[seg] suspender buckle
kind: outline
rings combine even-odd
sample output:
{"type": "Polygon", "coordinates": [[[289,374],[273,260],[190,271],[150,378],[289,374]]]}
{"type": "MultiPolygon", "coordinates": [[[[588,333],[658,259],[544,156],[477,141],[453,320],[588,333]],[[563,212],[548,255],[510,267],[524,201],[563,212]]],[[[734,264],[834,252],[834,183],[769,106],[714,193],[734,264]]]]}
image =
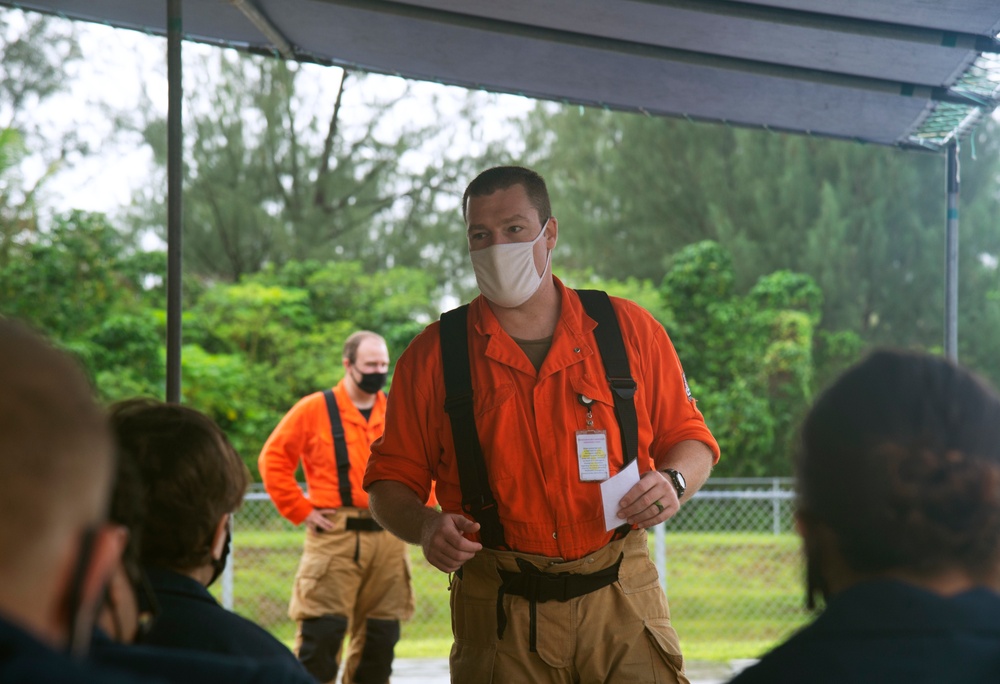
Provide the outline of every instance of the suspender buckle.
{"type": "Polygon", "coordinates": [[[637,384],[632,377],[613,377],[609,376],[607,378],[612,389],[617,395],[623,399],[628,400],[632,399],[637,389],[637,384]]]}
{"type": "Polygon", "coordinates": [[[471,408],[473,401],[473,393],[470,391],[447,396],[444,405],[444,409],[449,415],[453,414],[456,410],[466,406],[471,408]]]}
{"type": "Polygon", "coordinates": [[[463,503],[463,508],[477,519],[481,513],[497,509],[497,502],[491,498],[481,494],[471,501],[463,503]]]}
{"type": "Polygon", "coordinates": [[[511,550],[505,539],[502,525],[499,518],[498,504],[492,497],[478,496],[471,502],[463,502],[463,510],[472,516],[480,525],[480,539],[485,547],[503,550],[511,550]]]}

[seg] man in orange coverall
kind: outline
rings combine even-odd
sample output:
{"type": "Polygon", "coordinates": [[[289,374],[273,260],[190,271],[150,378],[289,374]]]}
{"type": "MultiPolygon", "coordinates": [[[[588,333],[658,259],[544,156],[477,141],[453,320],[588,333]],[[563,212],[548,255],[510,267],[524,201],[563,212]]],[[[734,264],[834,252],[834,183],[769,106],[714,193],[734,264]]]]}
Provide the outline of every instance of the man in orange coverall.
{"type": "Polygon", "coordinates": [[[307,529],[303,555],[297,572],[288,614],[297,624],[295,650],[304,667],[320,682],[336,681],[344,636],[351,633],[343,680],[345,684],[385,684],[390,676],[394,647],[400,636],[400,620],[408,619],[414,610],[406,544],[380,527],[369,514],[368,497],[361,485],[372,442],[382,434],[387,396],[382,391],[390,364],[386,341],[374,332],[358,331],[346,339],[343,352],[344,378],[330,391],[313,393],[299,401],[283,418],[264,445],[258,463],[265,486],[279,512],[294,524],[305,524],[307,529]],[[305,496],[295,480],[295,471],[301,461],[309,494],[305,496]]]}
{"type": "Polygon", "coordinates": [[[384,436],[374,444],[365,479],[373,512],[381,524],[410,543],[419,544],[431,565],[455,575],[451,585],[452,622],[455,639],[451,655],[451,680],[462,684],[532,682],[687,682],[677,636],[648,550],[646,529],[670,519],[707,478],[720,450],[687,388],[678,358],[662,325],[636,304],[616,297],[596,319],[584,310],[582,296],[552,276],[550,257],[559,233],[543,178],[522,167],[499,167],[482,172],[469,186],[463,199],[469,249],[481,295],[467,307],[467,323],[445,328],[448,313],[416,337],[397,363],[384,436]],[[601,482],[623,471],[626,462],[639,465],[621,494],[603,499],[601,482]],[[463,453],[475,452],[475,439],[465,439],[473,422],[482,454],[470,477],[490,485],[469,490],[463,453]],[[453,393],[444,376],[463,365],[471,376],[471,390],[453,393]],[[627,392],[612,373],[609,358],[627,356],[627,392]],[[619,331],[622,355],[606,354],[603,331],[619,331]],[[616,420],[620,401],[627,398],[635,422],[616,420]],[[422,506],[434,479],[440,512],[422,506]],[[452,364],[467,348],[468,364],[452,364]]]}

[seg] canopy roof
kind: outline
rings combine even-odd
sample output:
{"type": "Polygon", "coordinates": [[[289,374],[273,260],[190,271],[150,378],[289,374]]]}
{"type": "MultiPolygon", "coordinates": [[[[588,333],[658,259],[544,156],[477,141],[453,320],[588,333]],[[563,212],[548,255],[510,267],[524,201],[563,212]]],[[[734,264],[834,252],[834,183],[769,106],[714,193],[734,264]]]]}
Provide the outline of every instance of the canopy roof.
{"type": "MultiPolygon", "coordinates": [[[[183,34],[190,40],[315,62],[567,103],[752,126],[935,151],[964,134],[1000,104],[1000,57],[1000,10],[999,0],[772,0],[761,2],[718,0],[183,0],[183,34]]],[[[166,35],[167,15],[165,0],[0,0],[0,4],[166,35]]]]}

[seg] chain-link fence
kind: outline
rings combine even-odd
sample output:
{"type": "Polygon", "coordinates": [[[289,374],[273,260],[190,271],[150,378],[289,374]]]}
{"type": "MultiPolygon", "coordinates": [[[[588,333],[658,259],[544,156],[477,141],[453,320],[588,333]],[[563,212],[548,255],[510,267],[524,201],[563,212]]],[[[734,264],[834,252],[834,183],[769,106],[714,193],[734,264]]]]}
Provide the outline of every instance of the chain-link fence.
{"type": "MultiPolygon", "coordinates": [[[[672,617],[688,659],[719,660],[757,656],[807,620],[803,609],[802,566],[797,538],[793,535],[791,482],[786,479],[711,479],[676,517],[650,534],[650,546],[670,601],[672,617]]],[[[276,511],[265,493],[257,489],[250,492],[235,518],[232,560],[215,591],[225,605],[254,620],[290,645],[294,635],[294,624],[286,617],[287,602],[301,551],[303,531],[284,520],[276,511]]],[[[447,576],[427,564],[418,548],[410,547],[417,606],[414,618],[405,623],[397,654],[406,657],[446,657],[451,643],[447,576]]]]}

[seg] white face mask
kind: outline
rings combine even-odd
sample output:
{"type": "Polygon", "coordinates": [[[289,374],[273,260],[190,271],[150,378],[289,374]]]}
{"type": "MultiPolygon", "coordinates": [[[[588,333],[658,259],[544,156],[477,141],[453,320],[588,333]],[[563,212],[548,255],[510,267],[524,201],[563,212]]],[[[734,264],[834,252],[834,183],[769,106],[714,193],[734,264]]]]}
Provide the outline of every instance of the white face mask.
{"type": "MultiPolygon", "coordinates": [[[[537,273],[533,255],[534,245],[544,236],[547,219],[537,237],[529,242],[500,243],[478,250],[469,252],[478,286],[483,295],[493,303],[504,308],[513,308],[519,306],[529,299],[539,288],[544,278],[537,273]]],[[[547,268],[551,253],[551,249],[547,254],[543,274],[547,268]]]]}

